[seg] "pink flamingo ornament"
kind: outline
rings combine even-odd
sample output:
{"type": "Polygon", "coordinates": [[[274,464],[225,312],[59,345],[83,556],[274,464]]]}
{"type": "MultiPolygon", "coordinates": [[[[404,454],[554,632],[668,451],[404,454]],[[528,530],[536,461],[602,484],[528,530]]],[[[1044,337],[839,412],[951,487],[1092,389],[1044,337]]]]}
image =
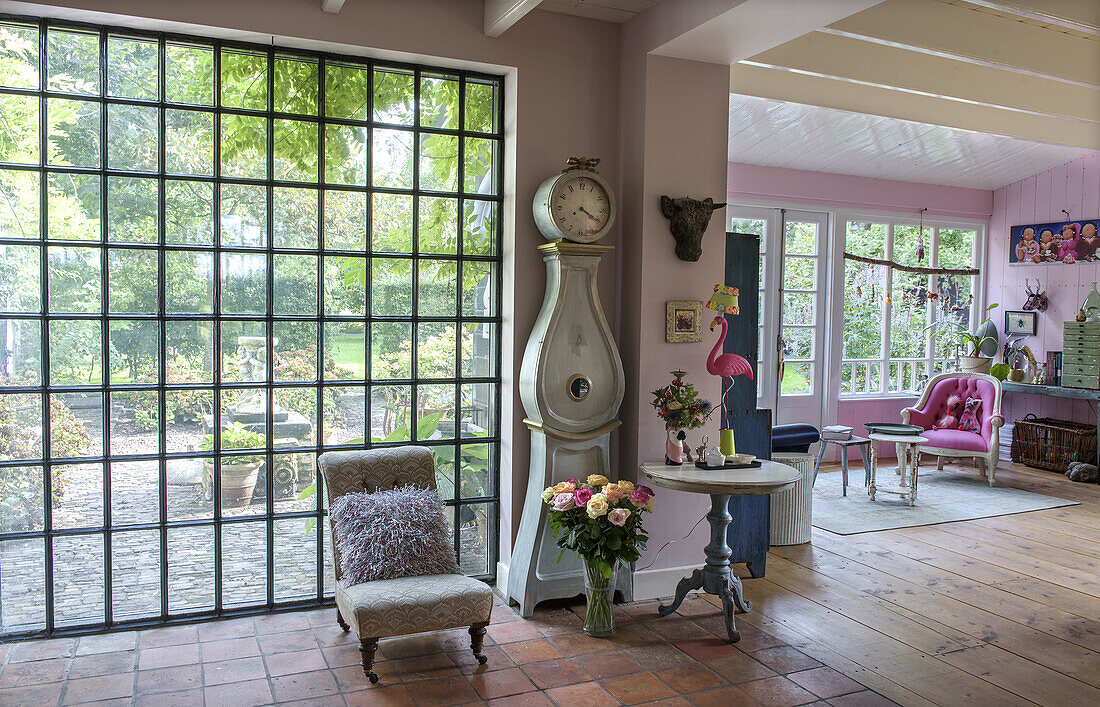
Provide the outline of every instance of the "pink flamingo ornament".
{"type": "Polygon", "coordinates": [[[751,380],[753,376],[753,371],[748,361],[742,356],[731,353],[720,354],[728,331],[728,324],[724,316],[718,315],[712,321],[709,328],[713,331],[716,325],[721,327],[721,333],[715,345],[707,358],[706,369],[710,374],[730,379],[728,384],[724,386],[722,395],[721,406],[724,411],[728,393],[734,384],[733,377],[739,375],[745,375],[751,380]]]}

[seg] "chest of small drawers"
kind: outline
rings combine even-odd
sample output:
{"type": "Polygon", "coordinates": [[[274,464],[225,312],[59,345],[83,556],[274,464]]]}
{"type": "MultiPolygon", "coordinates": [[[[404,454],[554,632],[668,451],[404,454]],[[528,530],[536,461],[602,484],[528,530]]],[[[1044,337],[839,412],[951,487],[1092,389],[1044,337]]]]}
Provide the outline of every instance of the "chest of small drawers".
{"type": "Polygon", "coordinates": [[[1100,389],[1100,322],[1064,322],[1064,331],[1062,370],[1062,386],[1067,387],[1093,389],[1100,389]]]}

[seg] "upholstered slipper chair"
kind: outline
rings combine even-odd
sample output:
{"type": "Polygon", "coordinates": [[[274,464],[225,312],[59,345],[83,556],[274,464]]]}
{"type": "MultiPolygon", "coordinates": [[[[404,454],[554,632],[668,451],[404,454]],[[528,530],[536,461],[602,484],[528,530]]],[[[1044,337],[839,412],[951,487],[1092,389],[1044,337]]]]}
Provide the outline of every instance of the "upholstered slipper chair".
{"type": "MultiPolygon", "coordinates": [[[[999,456],[999,430],[1004,421],[1001,411],[1002,388],[998,379],[987,374],[953,372],[936,375],[927,385],[917,405],[902,410],[902,421],[907,424],[918,425],[926,430],[920,434],[929,440],[920,446],[920,453],[939,456],[937,469],[942,470],[945,460],[959,458],[974,458],[990,486],[994,486],[994,478],[999,456]],[[980,398],[982,402],[977,411],[978,432],[955,429],[934,429],[948,412],[948,398],[956,395],[964,406],[968,398],[980,398]]],[[[962,409],[953,412],[957,416],[962,409]]]]}
{"type": "MultiPolygon", "coordinates": [[[[334,527],[331,539],[336,579],[335,593],[338,623],[346,632],[353,626],[359,639],[363,670],[372,684],[380,680],[373,670],[375,654],[379,638],[469,626],[473,654],[481,665],[486,663],[482,648],[493,605],[493,592],[485,583],[461,574],[435,574],[374,580],[347,587],[334,527]]],[[[404,446],[364,451],[330,452],[320,455],[318,462],[325,481],[329,508],[341,495],[366,491],[370,493],[408,485],[435,490],[436,486],[434,463],[431,453],[424,447],[404,446]]]]}

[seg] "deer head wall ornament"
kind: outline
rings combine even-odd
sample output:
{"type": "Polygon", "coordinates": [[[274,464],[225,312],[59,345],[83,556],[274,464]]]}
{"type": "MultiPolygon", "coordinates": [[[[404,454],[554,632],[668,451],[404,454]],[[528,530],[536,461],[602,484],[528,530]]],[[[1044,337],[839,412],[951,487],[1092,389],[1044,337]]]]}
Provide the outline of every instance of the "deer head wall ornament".
{"type": "Polygon", "coordinates": [[[1030,285],[1030,278],[1025,278],[1025,287],[1028,297],[1022,308],[1022,310],[1043,312],[1047,310],[1049,303],[1045,290],[1040,290],[1041,286],[1041,280],[1037,278],[1037,282],[1034,290],[1030,285]]]}
{"type": "Polygon", "coordinates": [[[670,230],[676,242],[675,253],[679,259],[692,262],[698,261],[701,255],[701,239],[709,223],[713,211],[726,205],[725,203],[716,203],[709,197],[700,201],[686,197],[674,199],[663,194],[660,199],[662,213],[670,222],[670,230]]]}

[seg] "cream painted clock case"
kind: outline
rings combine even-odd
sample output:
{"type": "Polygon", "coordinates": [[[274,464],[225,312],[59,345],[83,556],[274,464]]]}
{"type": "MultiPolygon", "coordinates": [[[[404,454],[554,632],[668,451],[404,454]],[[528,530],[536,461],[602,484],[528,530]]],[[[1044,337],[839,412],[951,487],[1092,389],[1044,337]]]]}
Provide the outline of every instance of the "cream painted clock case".
{"type": "MultiPolygon", "coordinates": [[[[583,479],[592,474],[611,475],[608,449],[610,434],[621,423],[616,417],[626,389],[622,363],[600,303],[596,282],[601,257],[614,248],[594,242],[608,233],[614,223],[616,204],[612,189],[593,169],[599,160],[570,158],[569,168],[543,182],[533,200],[534,220],[549,242],[539,246],[546,265],[546,289],[543,304],[526,347],[520,373],[520,393],[532,439],[530,473],[521,522],[508,573],[507,592],[525,617],[531,615],[538,601],[575,596],[584,592],[584,567],[577,554],[566,551],[558,563],[559,550],[550,530],[541,494],[547,486],[569,478],[583,479]]],[[[620,572],[617,587],[628,601],[632,596],[630,572],[620,572]]]]}

